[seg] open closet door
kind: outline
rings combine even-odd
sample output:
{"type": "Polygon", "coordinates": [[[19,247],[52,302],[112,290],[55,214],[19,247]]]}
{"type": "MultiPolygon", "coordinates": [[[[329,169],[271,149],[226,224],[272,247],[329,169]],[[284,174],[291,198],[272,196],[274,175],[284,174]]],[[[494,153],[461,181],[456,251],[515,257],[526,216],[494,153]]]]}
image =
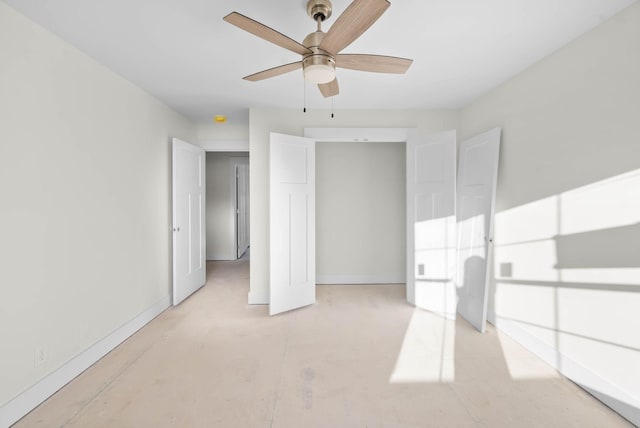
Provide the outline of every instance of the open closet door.
{"type": "Polygon", "coordinates": [[[493,244],[493,222],[501,129],[497,128],[461,143],[459,153],[459,165],[457,191],[458,255],[456,279],[458,290],[458,313],[480,331],[485,332],[486,324],[490,271],[489,267],[493,244]]]}
{"type": "Polygon", "coordinates": [[[273,315],[315,303],[316,288],[315,273],[315,141],[308,138],[272,133],[270,137],[270,295],[269,314],[273,315]]]}
{"type": "Polygon", "coordinates": [[[416,131],[409,136],[406,149],[407,167],[407,300],[416,306],[453,318],[456,312],[455,261],[455,250],[456,216],[455,212],[456,146],[456,132],[451,131],[425,136],[416,131]]]}
{"type": "Polygon", "coordinates": [[[205,241],[205,151],[199,147],[174,138],[172,144],[172,198],[173,220],[173,291],[172,299],[173,305],[177,305],[206,283],[205,241]]]}

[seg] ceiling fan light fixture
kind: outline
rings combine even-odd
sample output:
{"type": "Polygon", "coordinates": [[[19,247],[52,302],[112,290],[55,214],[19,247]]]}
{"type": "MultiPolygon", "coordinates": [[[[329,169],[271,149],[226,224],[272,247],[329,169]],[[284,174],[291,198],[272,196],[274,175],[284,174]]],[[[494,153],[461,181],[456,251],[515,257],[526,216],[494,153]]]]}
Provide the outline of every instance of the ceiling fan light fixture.
{"type": "Polygon", "coordinates": [[[322,31],[322,23],[332,14],[332,5],[330,0],[307,0],[307,14],[316,22],[317,29],[305,37],[302,44],[269,27],[237,12],[232,12],[224,17],[223,20],[266,41],[302,56],[302,60],[274,67],[243,77],[243,79],[254,82],[278,76],[302,68],[304,81],[317,84],[319,91],[325,98],[339,95],[339,87],[335,69],[337,61],[337,67],[360,71],[401,74],[406,72],[413,60],[381,55],[357,54],[341,54],[341,51],[357,39],[377,21],[391,4],[389,0],[353,0],[342,12],[336,21],[326,33],[322,31]]]}
{"type": "Polygon", "coordinates": [[[335,79],[335,69],[334,69],[327,65],[312,65],[304,68],[304,77],[306,81],[316,84],[322,84],[330,82],[335,79]]]}
{"type": "Polygon", "coordinates": [[[303,61],[303,72],[305,80],[311,83],[318,84],[322,84],[330,82],[334,80],[336,75],[335,72],[335,62],[331,56],[320,54],[307,56],[303,61]]]}

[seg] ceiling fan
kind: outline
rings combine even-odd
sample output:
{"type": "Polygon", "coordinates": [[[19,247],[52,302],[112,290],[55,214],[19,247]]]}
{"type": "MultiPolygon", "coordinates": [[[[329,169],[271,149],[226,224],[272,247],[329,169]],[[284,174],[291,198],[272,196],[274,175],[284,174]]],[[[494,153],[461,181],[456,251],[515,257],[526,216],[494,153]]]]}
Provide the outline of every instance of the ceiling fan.
{"type": "Polygon", "coordinates": [[[303,60],[272,68],[244,77],[247,81],[258,81],[273,77],[302,68],[305,80],[317,84],[324,98],[334,96],[340,93],[335,71],[335,67],[362,71],[404,74],[413,62],[409,59],[389,56],[360,54],[339,54],[342,50],[358,38],[383,14],[390,5],[389,0],[355,0],[350,4],[326,33],[322,31],[321,24],[332,15],[332,5],[330,0],[307,0],[307,13],[317,24],[317,31],[311,33],[300,43],[265,25],[234,11],[223,18],[227,22],[272,43],[301,55],[303,60]]]}

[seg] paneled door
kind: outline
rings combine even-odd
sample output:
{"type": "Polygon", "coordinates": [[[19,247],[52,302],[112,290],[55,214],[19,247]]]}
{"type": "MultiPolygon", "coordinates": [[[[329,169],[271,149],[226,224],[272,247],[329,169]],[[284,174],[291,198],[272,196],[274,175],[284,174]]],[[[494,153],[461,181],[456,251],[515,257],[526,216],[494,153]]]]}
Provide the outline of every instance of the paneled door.
{"type": "Polygon", "coordinates": [[[450,131],[429,135],[424,135],[416,131],[409,135],[406,148],[407,164],[407,300],[414,305],[451,318],[455,318],[456,310],[455,266],[456,226],[455,202],[456,180],[456,131],[450,131]]]}
{"type": "Polygon", "coordinates": [[[270,294],[269,314],[273,315],[315,303],[316,290],[315,271],[315,141],[308,138],[272,133],[270,137],[270,294]]]}
{"type": "Polygon", "coordinates": [[[458,292],[458,313],[480,331],[484,333],[486,325],[490,272],[489,267],[493,244],[493,223],[498,167],[501,128],[496,128],[461,143],[459,151],[459,163],[457,189],[457,213],[458,235],[457,251],[458,255],[456,280],[458,292]]]}
{"type": "Polygon", "coordinates": [[[172,197],[173,219],[173,292],[172,299],[173,305],[177,305],[206,283],[205,244],[206,240],[205,233],[205,151],[199,147],[174,138],[172,144],[172,197]]]}

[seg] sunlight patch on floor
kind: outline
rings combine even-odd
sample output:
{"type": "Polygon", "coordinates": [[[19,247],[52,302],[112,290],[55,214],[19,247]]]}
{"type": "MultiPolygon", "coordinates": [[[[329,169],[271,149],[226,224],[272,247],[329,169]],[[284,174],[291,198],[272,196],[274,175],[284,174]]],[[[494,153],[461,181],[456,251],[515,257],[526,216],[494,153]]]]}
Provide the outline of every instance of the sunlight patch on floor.
{"type": "Polygon", "coordinates": [[[390,383],[419,383],[424,382],[437,383],[452,382],[455,378],[454,350],[455,340],[455,321],[449,320],[439,315],[420,309],[415,309],[410,321],[393,371],[389,380],[390,383]]]}

